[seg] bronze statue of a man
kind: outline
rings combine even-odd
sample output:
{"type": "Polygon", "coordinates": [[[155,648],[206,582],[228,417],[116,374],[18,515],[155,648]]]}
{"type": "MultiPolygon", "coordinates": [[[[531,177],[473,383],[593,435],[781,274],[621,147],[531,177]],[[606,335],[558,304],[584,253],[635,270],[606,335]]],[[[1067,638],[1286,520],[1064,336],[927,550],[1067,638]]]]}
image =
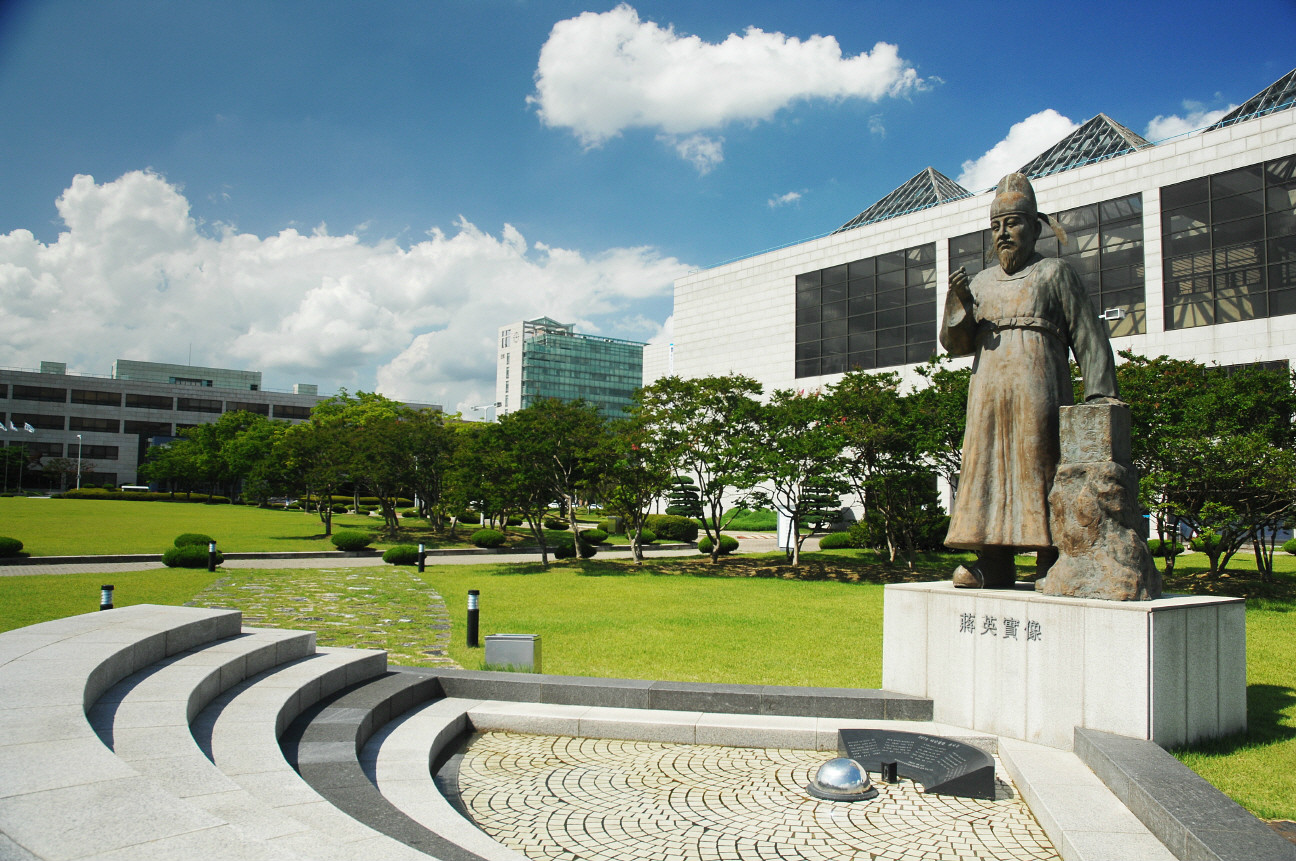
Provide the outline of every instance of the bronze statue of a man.
{"type": "Polygon", "coordinates": [[[1086,401],[1119,399],[1106,323],[1099,318],[1074,270],[1065,261],[1036,254],[1035,245],[1047,217],[1038,212],[1033,187],[1023,174],[1011,174],[1000,180],[990,212],[993,248],[999,262],[970,279],[963,268],[951,273],[940,335],[941,344],[953,356],[975,355],[969,390],[961,472],[946,545],[979,552],[976,563],[956,569],[954,585],[971,588],[1010,588],[1016,580],[1014,555],[1035,550],[1041,575],[1057,556],[1050,533],[1048,498],[1059,458],[1059,407],[1073,402],[1067,351],[1073,352],[1083,377],[1086,401]]]}

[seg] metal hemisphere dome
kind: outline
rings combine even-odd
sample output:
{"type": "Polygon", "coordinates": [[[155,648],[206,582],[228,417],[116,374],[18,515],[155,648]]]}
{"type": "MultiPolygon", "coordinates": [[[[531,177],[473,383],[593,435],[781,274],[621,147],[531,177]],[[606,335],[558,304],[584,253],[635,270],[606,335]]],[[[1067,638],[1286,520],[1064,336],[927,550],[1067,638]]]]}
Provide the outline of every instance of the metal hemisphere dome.
{"type": "Polygon", "coordinates": [[[806,789],[809,794],[817,798],[834,801],[857,801],[875,797],[879,792],[872,784],[865,769],[853,759],[839,757],[828,761],[820,767],[806,789]]]}

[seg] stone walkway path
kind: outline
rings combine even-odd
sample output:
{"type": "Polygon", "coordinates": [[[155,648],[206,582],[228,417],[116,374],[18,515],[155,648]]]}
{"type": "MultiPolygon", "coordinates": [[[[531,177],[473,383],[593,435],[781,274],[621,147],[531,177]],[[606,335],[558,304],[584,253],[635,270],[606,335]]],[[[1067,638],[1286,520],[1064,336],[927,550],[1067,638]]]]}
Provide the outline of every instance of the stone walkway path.
{"type": "Polygon", "coordinates": [[[311,630],[316,632],[318,645],[387,650],[389,664],[400,666],[459,666],[447,656],[451,622],[443,599],[411,568],[388,566],[374,568],[372,559],[366,568],[336,567],[315,568],[308,577],[285,575],[271,576],[259,568],[232,569],[186,604],[193,606],[242,610],[244,625],[311,630]]]}
{"type": "Polygon", "coordinates": [[[806,794],[804,787],[830,753],[686,745],[498,733],[475,736],[458,767],[460,799],[478,825],[497,840],[537,861],[662,861],[749,861],[755,859],[886,861],[1022,861],[1060,857],[1015,791],[1004,782],[994,802],[924,794],[911,781],[879,786],[878,798],[852,803],[821,801],[806,794]]]}

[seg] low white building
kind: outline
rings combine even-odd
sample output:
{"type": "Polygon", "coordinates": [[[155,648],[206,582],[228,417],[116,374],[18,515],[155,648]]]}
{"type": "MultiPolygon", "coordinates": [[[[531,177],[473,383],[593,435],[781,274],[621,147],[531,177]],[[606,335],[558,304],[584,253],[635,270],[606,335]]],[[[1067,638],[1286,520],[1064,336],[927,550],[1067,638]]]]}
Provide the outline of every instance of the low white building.
{"type": "MultiPolygon", "coordinates": [[[[1294,70],[1212,127],[1153,145],[1101,113],[1020,169],[1032,178],[1041,210],[1056,216],[1070,235],[1061,252],[1081,274],[1097,310],[1107,318],[1114,349],[1227,365],[1291,361],[1296,350],[1296,110],[1296,74],[1294,70]]],[[[920,381],[913,369],[938,350],[937,333],[949,272],[963,264],[971,274],[984,266],[992,189],[971,193],[929,167],[839,229],[826,236],[690,274],[675,283],[673,373],[686,377],[739,372],[759,380],[766,389],[815,387],[835,382],[847,369],[896,370],[909,382],[920,381]]],[[[1059,254],[1057,240],[1050,237],[1039,244],[1045,255],[1059,254]]]]}

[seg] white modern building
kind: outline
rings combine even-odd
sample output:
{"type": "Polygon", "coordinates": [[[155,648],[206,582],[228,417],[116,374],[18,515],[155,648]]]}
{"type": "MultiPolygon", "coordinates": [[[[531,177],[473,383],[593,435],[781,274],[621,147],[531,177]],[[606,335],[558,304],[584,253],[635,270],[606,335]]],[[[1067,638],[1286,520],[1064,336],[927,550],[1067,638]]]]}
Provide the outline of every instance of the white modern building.
{"type": "MultiPolygon", "coordinates": [[[[1019,170],[1032,178],[1041,211],[1055,215],[1070,236],[1067,246],[1041,237],[1040,252],[1065,256],[1082,276],[1097,310],[1107,318],[1114,349],[1227,365],[1291,361],[1296,355],[1296,109],[1295,70],[1209,128],[1153,145],[1102,113],[1019,170]]],[[[690,274],[675,283],[673,371],[687,377],[741,372],[760,381],[766,388],[812,388],[834,382],[850,369],[898,371],[908,382],[920,381],[913,369],[938,350],[937,333],[949,272],[965,265],[971,274],[984,266],[992,190],[970,192],[929,167],[829,235],[690,274]]]]}

